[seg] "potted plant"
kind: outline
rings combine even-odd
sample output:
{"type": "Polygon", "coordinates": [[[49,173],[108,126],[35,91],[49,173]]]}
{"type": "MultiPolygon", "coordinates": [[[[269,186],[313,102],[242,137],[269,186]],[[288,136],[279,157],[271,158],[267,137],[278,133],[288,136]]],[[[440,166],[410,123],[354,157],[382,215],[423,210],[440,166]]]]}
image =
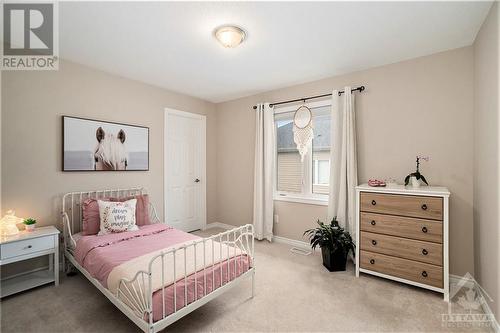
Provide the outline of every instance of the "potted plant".
{"type": "Polygon", "coordinates": [[[317,223],[319,227],[307,230],[303,234],[308,236],[311,246],[313,250],[319,245],[321,249],[323,261],[323,265],[330,271],[345,271],[348,253],[352,251],[354,256],[355,245],[349,232],[345,231],[339,224],[335,216],[329,225],[318,220],[317,223]]]}
{"type": "Polygon", "coordinates": [[[34,230],[35,228],[36,220],[32,218],[27,218],[29,219],[25,219],[23,222],[25,226],[26,231],[30,232],[34,230]]]}

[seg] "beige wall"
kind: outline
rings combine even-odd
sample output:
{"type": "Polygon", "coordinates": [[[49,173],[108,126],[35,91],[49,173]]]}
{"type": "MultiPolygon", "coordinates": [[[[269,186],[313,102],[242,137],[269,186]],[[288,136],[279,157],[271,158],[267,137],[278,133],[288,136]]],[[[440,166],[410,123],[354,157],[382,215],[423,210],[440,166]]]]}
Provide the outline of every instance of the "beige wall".
{"type": "Polygon", "coordinates": [[[500,71],[499,60],[500,54],[499,5],[495,2],[477,37],[474,46],[474,86],[475,90],[474,145],[474,220],[475,252],[475,275],[478,281],[494,301],[490,305],[496,314],[496,318],[500,319],[500,229],[499,194],[500,180],[499,176],[500,154],[499,128],[500,114],[499,104],[500,86],[499,81],[500,71]]]}
{"type": "MultiPolygon", "coordinates": [[[[3,217],[2,202],[2,165],[1,161],[2,151],[2,139],[1,141],[2,135],[2,129],[1,131],[2,125],[1,127],[2,119],[2,99],[1,92],[0,95],[0,218],[3,217]]],[[[0,71],[0,92],[2,91],[2,72],[4,71],[0,71]]]]}
{"type": "MultiPolygon", "coordinates": [[[[412,60],[295,86],[223,103],[217,104],[218,129],[217,136],[217,214],[219,222],[236,225],[252,222],[254,134],[255,125],[253,104],[265,101],[271,102],[326,93],[346,85],[365,85],[367,90],[357,96],[358,156],[360,181],[365,182],[371,177],[383,178],[392,177],[401,182],[408,173],[414,170],[415,154],[422,154],[431,156],[430,162],[422,164],[421,170],[431,184],[447,186],[451,192],[450,250],[451,272],[457,274],[474,271],[473,248],[473,197],[472,193],[473,155],[473,51],[472,46],[412,60]]],[[[279,214],[279,223],[275,225],[275,233],[280,236],[301,240],[303,231],[312,226],[317,218],[325,219],[327,207],[281,202],[276,202],[275,214],[279,214]]]]}
{"type": "Polygon", "coordinates": [[[216,186],[216,151],[215,147],[216,117],[214,104],[138,82],[112,75],[69,62],[61,62],[59,71],[28,71],[4,72],[2,79],[2,194],[2,205],[4,209],[15,208],[18,216],[36,218],[41,225],[60,224],[59,212],[61,194],[72,191],[138,186],[144,186],[149,192],[159,214],[163,217],[163,120],[165,107],[207,115],[207,219],[209,223],[216,220],[216,186]],[[70,115],[146,126],[150,128],[150,170],[129,172],[61,172],[62,148],[62,115],[70,115]]]}

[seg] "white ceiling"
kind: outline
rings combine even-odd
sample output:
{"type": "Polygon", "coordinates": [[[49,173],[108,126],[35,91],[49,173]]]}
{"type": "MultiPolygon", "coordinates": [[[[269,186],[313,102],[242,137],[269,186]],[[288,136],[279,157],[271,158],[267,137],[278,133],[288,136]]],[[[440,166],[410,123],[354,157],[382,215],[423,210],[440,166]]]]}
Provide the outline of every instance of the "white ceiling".
{"type": "Polygon", "coordinates": [[[215,102],[220,102],[274,89],[421,56],[468,45],[472,43],[491,5],[489,2],[302,2],[236,2],[171,3],[161,2],[60,2],[60,53],[61,57],[102,70],[215,102]],[[248,32],[247,40],[236,49],[226,49],[220,46],[212,36],[213,28],[226,23],[238,24],[248,32]]]}

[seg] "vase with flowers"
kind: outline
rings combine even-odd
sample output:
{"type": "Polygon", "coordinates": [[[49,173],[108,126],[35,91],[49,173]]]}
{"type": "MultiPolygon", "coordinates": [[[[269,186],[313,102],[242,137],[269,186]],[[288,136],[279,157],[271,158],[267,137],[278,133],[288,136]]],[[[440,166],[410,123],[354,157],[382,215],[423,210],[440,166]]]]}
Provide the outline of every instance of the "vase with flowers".
{"type": "Polygon", "coordinates": [[[405,177],[405,186],[407,186],[410,182],[411,181],[412,186],[415,187],[420,187],[420,180],[426,184],[427,185],[429,185],[427,181],[424,176],[420,173],[419,169],[420,165],[420,160],[427,161],[425,162],[429,161],[429,157],[417,156],[416,157],[416,171],[412,173],[411,173],[405,177]]]}

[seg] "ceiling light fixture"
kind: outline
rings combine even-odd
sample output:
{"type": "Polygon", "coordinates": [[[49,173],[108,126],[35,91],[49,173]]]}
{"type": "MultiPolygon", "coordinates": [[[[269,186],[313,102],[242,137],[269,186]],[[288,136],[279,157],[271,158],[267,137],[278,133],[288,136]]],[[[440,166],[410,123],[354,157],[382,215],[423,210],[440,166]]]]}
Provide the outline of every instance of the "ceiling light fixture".
{"type": "Polygon", "coordinates": [[[246,37],[245,31],[239,27],[231,25],[226,25],[217,28],[214,30],[214,34],[217,39],[224,47],[229,48],[233,48],[237,46],[243,42],[246,37]]]}

